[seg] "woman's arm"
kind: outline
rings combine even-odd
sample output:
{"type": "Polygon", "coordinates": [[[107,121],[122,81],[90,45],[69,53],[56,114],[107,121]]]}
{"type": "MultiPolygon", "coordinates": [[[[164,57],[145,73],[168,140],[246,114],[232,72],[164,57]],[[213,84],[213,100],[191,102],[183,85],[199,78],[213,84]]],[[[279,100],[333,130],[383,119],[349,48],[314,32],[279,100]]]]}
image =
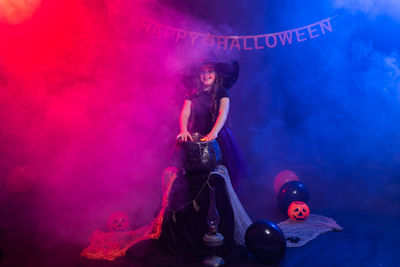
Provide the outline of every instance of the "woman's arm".
{"type": "Polygon", "coordinates": [[[228,115],[229,111],[230,102],[230,98],[228,97],[224,97],[220,99],[220,104],[219,109],[218,116],[214,125],[212,129],[208,135],[201,139],[201,141],[210,141],[216,138],[217,138],[219,132],[222,128],[224,125],[228,115]]]}
{"type": "Polygon", "coordinates": [[[177,139],[181,139],[183,141],[187,141],[188,138],[193,141],[193,140],[190,134],[187,129],[188,120],[190,116],[191,106],[191,101],[186,99],[184,102],[181,113],[180,118],[180,133],[178,134],[177,139]]]}

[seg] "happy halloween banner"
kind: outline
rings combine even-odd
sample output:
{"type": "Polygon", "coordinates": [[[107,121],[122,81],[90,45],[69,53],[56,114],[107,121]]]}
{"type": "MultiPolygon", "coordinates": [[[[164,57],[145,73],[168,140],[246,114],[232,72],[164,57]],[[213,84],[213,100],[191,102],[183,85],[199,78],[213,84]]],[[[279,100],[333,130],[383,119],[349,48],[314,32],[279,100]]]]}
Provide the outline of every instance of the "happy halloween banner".
{"type": "Polygon", "coordinates": [[[177,42],[189,40],[192,46],[199,44],[210,47],[215,47],[218,49],[233,50],[231,49],[244,50],[262,49],[269,48],[274,48],[278,46],[283,46],[290,45],[296,42],[299,43],[314,39],[333,31],[331,23],[333,16],[314,23],[301,27],[280,32],[256,35],[235,36],[215,35],[195,32],[169,26],[144,18],[139,18],[138,28],[139,30],[162,39],[171,39],[177,42]]]}

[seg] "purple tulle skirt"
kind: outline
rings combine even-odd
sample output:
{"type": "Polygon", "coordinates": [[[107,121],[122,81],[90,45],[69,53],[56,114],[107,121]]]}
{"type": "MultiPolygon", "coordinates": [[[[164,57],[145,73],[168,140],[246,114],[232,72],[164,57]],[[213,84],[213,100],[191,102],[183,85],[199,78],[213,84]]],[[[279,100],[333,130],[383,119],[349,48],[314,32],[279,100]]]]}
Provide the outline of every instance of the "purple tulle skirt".
{"type": "Polygon", "coordinates": [[[222,163],[228,170],[231,181],[234,188],[236,190],[241,180],[246,178],[248,174],[247,164],[246,163],[242,152],[235,137],[234,136],[230,128],[224,126],[219,133],[217,139],[217,141],[221,149],[222,155],[222,163]]]}

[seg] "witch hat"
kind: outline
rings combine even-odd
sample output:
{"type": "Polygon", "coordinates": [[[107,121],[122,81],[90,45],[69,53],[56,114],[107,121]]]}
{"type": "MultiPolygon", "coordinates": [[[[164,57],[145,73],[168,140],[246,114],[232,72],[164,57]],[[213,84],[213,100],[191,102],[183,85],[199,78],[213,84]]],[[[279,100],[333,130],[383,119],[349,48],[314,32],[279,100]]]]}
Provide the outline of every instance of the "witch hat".
{"type": "Polygon", "coordinates": [[[238,78],[239,74],[239,63],[236,61],[229,63],[218,61],[214,55],[210,57],[201,59],[199,62],[190,65],[182,70],[180,74],[183,83],[186,88],[193,88],[193,83],[199,76],[201,69],[204,65],[209,65],[215,68],[215,70],[219,76],[223,78],[223,88],[229,89],[235,84],[238,78]]]}

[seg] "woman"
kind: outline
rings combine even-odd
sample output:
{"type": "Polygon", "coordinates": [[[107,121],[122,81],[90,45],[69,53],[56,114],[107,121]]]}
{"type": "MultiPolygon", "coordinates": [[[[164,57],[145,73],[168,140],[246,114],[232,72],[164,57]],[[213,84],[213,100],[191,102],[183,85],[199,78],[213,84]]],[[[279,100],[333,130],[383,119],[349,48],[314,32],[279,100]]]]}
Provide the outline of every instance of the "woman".
{"type": "Polygon", "coordinates": [[[222,152],[223,164],[228,170],[233,187],[236,189],[240,179],[244,178],[247,174],[246,166],[236,141],[230,129],[228,116],[230,105],[230,94],[228,89],[235,83],[238,77],[239,68],[237,63],[230,64],[207,60],[191,69],[191,75],[186,75],[184,82],[189,90],[183,105],[180,117],[180,132],[177,137],[183,141],[193,140],[191,133],[198,133],[203,137],[200,141],[210,141],[216,138],[222,152]]]}

